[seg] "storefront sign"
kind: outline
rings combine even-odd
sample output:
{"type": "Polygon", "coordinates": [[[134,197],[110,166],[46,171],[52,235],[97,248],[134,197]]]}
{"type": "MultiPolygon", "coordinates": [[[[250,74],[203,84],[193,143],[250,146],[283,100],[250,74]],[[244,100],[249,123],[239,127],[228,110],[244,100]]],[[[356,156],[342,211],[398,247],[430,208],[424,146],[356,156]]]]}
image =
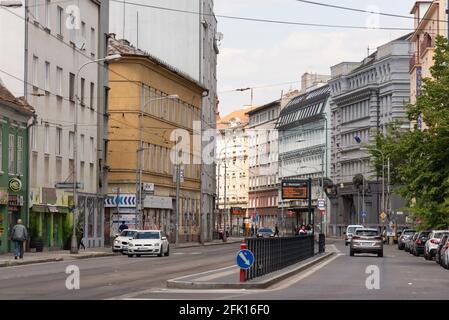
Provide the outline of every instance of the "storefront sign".
{"type": "Polygon", "coordinates": [[[4,188],[0,188],[0,205],[7,205],[8,203],[8,190],[4,188]]]}
{"type": "Polygon", "coordinates": [[[22,188],[22,183],[19,179],[15,178],[13,178],[9,180],[9,185],[8,183],[9,189],[13,192],[20,192],[22,188]]]}
{"type": "Polygon", "coordinates": [[[144,207],[147,208],[169,209],[173,209],[173,204],[172,197],[166,197],[150,196],[146,196],[144,200],[144,207]]]}
{"type": "Polygon", "coordinates": [[[23,206],[23,198],[22,196],[14,195],[9,195],[8,198],[8,205],[11,206],[23,206]]]}

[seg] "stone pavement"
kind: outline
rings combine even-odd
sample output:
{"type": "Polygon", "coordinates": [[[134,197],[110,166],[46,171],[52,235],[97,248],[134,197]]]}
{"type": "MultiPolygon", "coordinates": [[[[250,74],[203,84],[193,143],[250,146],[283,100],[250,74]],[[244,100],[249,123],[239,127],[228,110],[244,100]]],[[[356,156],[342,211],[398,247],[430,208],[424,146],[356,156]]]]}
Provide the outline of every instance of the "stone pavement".
{"type": "MultiPolygon", "coordinates": [[[[78,254],[70,254],[70,250],[62,250],[38,252],[25,252],[24,259],[14,259],[13,253],[4,254],[0,255],[0,267],[6,267],[11,266],[32,264],[49,262],[74,260],[78,259],[82,259],[120,255],[120,253],[113,253],[110,247],[100,247],[98,248],[88,248],[85,250],[81,249],[78,254]]],[[[242,238],[228,238],[226,242],[219,240],[215,240],[203,244],[197,243],[182,243],[177,246],[171,245],[174,249],[178,249],[195,247],[217,245],[222,245],[242,242],[242,238]]]]}

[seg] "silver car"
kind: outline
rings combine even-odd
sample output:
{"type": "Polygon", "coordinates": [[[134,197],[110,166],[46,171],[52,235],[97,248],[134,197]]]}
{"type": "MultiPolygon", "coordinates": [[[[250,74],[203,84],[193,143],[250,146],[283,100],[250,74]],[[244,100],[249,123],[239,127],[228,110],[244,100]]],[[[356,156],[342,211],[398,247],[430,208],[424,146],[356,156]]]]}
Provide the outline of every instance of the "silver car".
{"type": "Polygon", "coordinates": [[[378,257],[383,257],[383,241],[382,237],[377,229],[369,228],[360,228],[355,231],[352,237],[350,245],[350,256],[354,256],[355,253],[373,253],[378,255],[378,257]]]}
{"type": "Polygon", "coordinates": [[[272,229],[270,228],[259,228],[257,231],[257,235],[258,239],[260,237],[265,238],[274,237],[274,233],[272,229]]]}

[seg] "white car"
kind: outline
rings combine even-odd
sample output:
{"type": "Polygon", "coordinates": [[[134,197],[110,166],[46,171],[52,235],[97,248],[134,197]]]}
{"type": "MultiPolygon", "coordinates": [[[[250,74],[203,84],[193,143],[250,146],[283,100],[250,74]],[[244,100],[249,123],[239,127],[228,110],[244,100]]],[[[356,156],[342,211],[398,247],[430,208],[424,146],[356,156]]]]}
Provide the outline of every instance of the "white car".
{"type": "Polygon", "coordinates": [[[169,255],[169,243],[164,233],[159,230],[140,230],[134,235],[133,239],[129,241],[126,253],[129,257],[133,257],[135,254],[138,258],[142,255],[152,255],[156,254],[161,257],[164,255],[167,256],[169,255]]]}
{"type": "Polygon", "coordinates": [[[133,238],[135,234],[138,230],[132,229],[125,229],[113,240],[113,244],[112,248],[113,252],[125,252],[129,241],[133,238]]]}
{"type": "Polygon", "coordinates": [[[433,230],[429,236],[429,240],[425,242],[424,254],[424,258],[427,260],[432,260],[432,259],[435,255],[439,245],[441,238],[445,235],[449,235],[449,231],[447,230],[433,230]]]}
{"type": "Polygon", "coordinates": [[[353,235],[358,228],[364,228],[364,226],[362,225],[348,225],[345,234],[345,246],[346,246],[351,243],[351,240],[353,235]]]}

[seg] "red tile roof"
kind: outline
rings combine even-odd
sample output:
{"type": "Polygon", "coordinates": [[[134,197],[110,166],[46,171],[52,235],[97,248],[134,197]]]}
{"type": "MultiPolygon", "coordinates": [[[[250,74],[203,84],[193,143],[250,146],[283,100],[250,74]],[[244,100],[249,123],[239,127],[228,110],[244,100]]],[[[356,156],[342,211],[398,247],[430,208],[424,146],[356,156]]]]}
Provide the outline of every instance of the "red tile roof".
{"type": "Polygon", "coordinates": [[[34,112],[34,108],[27,103],[23,97],[17,98],[6,88],[0,80],[0,103],[5,102],[21,113],[32,115],[34,112]]]}

